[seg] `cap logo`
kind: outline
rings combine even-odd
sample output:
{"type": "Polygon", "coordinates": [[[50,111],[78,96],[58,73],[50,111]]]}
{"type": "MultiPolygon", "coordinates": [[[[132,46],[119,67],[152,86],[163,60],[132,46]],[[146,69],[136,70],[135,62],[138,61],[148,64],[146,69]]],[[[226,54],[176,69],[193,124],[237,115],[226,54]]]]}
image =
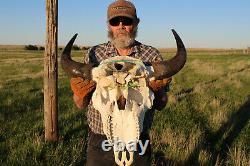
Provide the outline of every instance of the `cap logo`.
{"type": "Polygon", "coordinates": [[[113,9],[120,10],[126,10],[131,8],[132,7],[119,6],[115,7],[113,7],[113,9]]]}

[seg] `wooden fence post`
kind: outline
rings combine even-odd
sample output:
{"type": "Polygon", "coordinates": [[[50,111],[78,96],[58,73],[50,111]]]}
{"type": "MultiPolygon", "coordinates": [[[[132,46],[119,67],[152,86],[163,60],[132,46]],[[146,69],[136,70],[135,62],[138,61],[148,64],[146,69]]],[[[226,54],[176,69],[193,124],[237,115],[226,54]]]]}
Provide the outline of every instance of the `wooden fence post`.
{"type": "Polygon", "coordinates": [[[44,115],[45,135],[45,139],[49,141],[57,141],[58,139],[58,99],[57,93],[58,81],[58,73],[57,54],[57,49],[58,43],[57,45],[58,35],[58,0],[46,0],[46,41],[44,59],[44,115]]]}

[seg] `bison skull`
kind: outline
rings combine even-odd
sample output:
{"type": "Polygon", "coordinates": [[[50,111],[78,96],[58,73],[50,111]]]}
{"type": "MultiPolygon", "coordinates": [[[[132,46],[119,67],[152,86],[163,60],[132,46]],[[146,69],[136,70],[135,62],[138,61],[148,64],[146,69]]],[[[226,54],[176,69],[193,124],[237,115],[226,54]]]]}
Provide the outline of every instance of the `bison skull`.
{"type": "MultiPolygon", "coordinates": [[[[92,77],[95,82],[96,80],[96,89],[92,97],[92,101],[94,108],[100,112],[103,124],[103,130],[108,139],[110,143],[115,145],[113,141],[118,141],[124,143],[126,146],[130,143],[137,143],[139,140],[139,136],[143,129],[143,123],[145,111],[152,107],[154,96],[153,92],[147,87],[147,83],[149,78],[150,73],[152,73],[151,69],[146,67],[140,60],[126,56],[118,56],[116,57],[110,58],[101,62],[100,65],[92,70],[92,77]],[[125,102],[119,102],[120,99],[124,99],[125,102]]],[[[122,151],[123,158],[119,159],[119,153],[118,148],[114,147],[115,160],[120,166],[124,161],[128,166],[133,160],[133,153],[131,150],[129,160],[127,159],[125,151],[122,151]]]]}
{"type": "MultiPolygon", "coordinates": [[[[176,32],[172,30],[176,40],[177,46],[177,51],[175,56],[169,60],[151,63],[145,63],[137,59],[125,56],[121,56],[113,57],[103,61],[97,66],[94,64],[85,64],[73,61],[71,58],[71,49],[77,34],[69,41],[62,53],[61,58],[61,64],[64,71],[74,77],[78,76],[87,79],[92,79],[97,82],[95,92],[93,93],[92,100],[94,108],[100,112],[103,124],[103,130],[109,141],[111,143],[115,140],[120,140],[126,144],[133,142],[138,142],[140,134],[143,129],[143,121],[145,112],[152,107],[154,96],[152,92],[147,86],[148,81],[152,78],[161,79],[173,76],[182,69],[186,61],[186,49],[181,39],[176,32]]],[[[119,159],[119,152],[114,149],[115,160],[118,165],[130,165],[133,161],[133,151],[128,152],[130,153],[129,159],[127,159],[126,152],[122,151],[121,159],[119,159]]]]}

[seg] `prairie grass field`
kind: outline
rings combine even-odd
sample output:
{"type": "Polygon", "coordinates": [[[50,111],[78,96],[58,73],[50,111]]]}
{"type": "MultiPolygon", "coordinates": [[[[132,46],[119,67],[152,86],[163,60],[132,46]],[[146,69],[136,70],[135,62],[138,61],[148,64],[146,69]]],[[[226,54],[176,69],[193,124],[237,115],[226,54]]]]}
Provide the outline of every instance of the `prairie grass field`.
{"type": "MultiPolygon", "coordinates": [[[[150,134],[153,151],[152,165],[234,165],[241,166],[250,165],[250,54],[243,54],[241,50],[225,49],[189,49],[187,62],[183,70],[173,77],[169,94],[169,101],[164,110],[155,112],[154,121],[150,134]]],[[[58,123],[60,140],[54,143],[45,141],[44,137],[43,110],[43,51],[26,51],[21,48],[7,47],[0,47],[0,165],[84,165],[86,158],[86,148],[87,126],[85,110],[80,110],[74,105],[69,84],[69,77],[64,74],[59,64],[59,78],[58,82],[59,102],[58,123]]],[[[174,55],[175,49],[159,49],[166,60],[174,55]]],[[[83,51],[72,51],[74,60],[83,61],[83,51]]]]}

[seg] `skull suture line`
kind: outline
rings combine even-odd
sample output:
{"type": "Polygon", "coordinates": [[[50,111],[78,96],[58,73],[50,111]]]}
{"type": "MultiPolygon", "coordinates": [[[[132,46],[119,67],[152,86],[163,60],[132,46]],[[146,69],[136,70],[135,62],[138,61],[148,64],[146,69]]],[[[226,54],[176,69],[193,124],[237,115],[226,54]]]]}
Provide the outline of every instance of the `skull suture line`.
{"type": "MultiPolygon", "coordinates": [[[[146,83],[150,77],[154,77],[156,79],[161,79],[173,76],[181,70],[185,65],[187,53],[184,45],[178,34],[172,29],[173,34],[175,38],[177,46],[177,51],[175,56],[168,60],[158,62],[146,63],[147,67],[139,60],[129,57],[124,57],[120,56],[105,60],[98,67],[94,64],[91,63],[87,64],[77,62],[71,59],[71,49],[76,38],[77,34],[73,36],[64,49],[61,55],[61,64],[64,71],[73,77],[82,77],[85,79],[93,79],[97,82],[97,86],[92,98],[95,108],[100,111],[103,123],[104,132],[107,136],[108,140],[112,141],[115,137],[122,140],[126,143],[133,140],[138,141],[140,133],[143,128],[144,112],[152,106],[153,97],[153,93],[147,88],[146,83]],[[101,102],[94,102],[99,101],[101,102]]],[[[126,153],[122,152],[121,159],[118,159],[118,152],[115,152],[115,160],[118,165],[124,165],[122,164],[130,165],[133,161],[133,152],[129,152],[130,156],[129,160],[127,160],[126,153]]]]}
{"type": "MultiPolygon", "coordinates": [[[[147,69],[146,67],[140,60],[126,56],[118,56],[102,61],[100,65],[92,70],[93,80],[97,81],[96,82],[96,89],[92,97],[93,104],[94,108],[100,112],[103,124],[103,130],[108,139],[111,143],[118,140],[126,144],[127,145],[132,142],[138,142],[140,134],[143,129],[143,125],[144,115],[146,111],[152,107],[153,103],[154,95],[152,91],[147,87],[147,83],[149,78],[150,68],[147,69]],[[119,106],[118,100],[122,97],[125,98],[125,106],[119,106]]],[[[115,160],[119,165],[123,165],[123,161],[128,165],[132,164],[133,158],[133,152],[129,152],[130,156],[128,160],[124,151],[122,152],[122,156],[123,156],[121,160],[118,159],[118,153],[114,147],[115,160]]]]}

